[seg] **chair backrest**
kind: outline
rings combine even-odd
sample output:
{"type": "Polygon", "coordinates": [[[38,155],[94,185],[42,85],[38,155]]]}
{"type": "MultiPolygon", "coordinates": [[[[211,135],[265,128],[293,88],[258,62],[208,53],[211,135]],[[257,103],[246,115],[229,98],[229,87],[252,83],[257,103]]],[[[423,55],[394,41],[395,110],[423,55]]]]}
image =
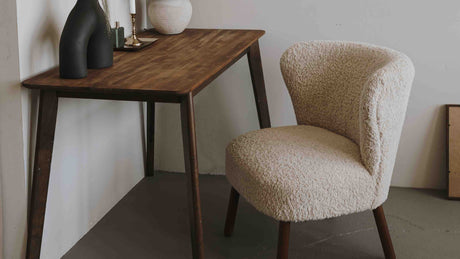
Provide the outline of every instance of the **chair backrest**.
{"type": "Polygon", "coordinates": [[[352,140],[360,146],[362,162],[377,181],[377,203],[385,200],[387,195],[410,91],[414,76],[414,68],[412,63],[406,55],[393,50],[368,44],[338,41],[313,41],[294,44],[284,53],[281,59],[281,70],[293,103],[298,124],[318,126],[344,136],[352,140]]]}

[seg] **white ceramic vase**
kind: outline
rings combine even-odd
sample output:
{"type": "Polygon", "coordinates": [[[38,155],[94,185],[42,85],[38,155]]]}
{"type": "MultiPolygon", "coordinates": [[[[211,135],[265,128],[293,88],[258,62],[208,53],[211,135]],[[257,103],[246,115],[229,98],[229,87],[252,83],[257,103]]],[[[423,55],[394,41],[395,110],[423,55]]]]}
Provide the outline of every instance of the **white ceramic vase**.
{"type": "Polygon", "coordinates": [[[154,28],[159,32],[163,34],[178,34],[184,31],[190,21],[192,14],[192,6],[189,0],[151,0],[148,9],[148,13],[149,19],[154,28]]]}

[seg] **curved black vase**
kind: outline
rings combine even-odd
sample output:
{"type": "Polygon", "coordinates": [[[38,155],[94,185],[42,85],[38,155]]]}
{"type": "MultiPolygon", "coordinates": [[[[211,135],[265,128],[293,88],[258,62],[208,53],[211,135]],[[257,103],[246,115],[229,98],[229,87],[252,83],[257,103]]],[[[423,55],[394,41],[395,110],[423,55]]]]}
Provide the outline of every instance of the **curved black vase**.
{"type": "Polygon", "coordinates": [[[98,0],[78,0],[75,6],[68,17],[61,36],[60,43],[59,59],[60,65],[60,76],[63,78],[82,78],[87,76],[87,69],[90,68],[94,69],[110,67],[113,63],[113,50],[110,35],[110,27],[104,12],[99,4],[98,0]]]}

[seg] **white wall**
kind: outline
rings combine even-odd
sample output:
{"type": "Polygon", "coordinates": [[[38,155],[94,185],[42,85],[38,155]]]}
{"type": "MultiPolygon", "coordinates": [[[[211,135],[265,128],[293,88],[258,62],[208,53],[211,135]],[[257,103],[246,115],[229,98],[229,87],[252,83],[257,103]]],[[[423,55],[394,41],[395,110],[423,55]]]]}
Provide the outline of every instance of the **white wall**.
{"type": "MultiPolygon", "coordinates": [[[[326,1],[312,0],[279,1],[251,0],[216,1],[212,0],[193,0],[192,27],[221,28],[258,28],[266,30],[267,34],[261,40],[261,51],[265,74],[270,112],[273,126],[296,124],[292,106],[280,74],[279,59],[283,51],[295,42],[320,39],[362,41],[390,47],[402,51],[411,57],[416,66],[416,77],[409,103],[406,121],[403,131],[392,183],[395,186],[404,186],[430,188],[445,188],[445,126],[444,103],[460,103],[460,87],[457,82],[460,69],[460,1],[445,1],[395,0],[379,1],[357,0],[330,0],[326,1]]],[[[201,172],[210,173],[222,173],[224,169],[224,149],[227,142],[238,135],[258,127],[246,57],[220,77],[198,96],[196,102],[199,161],[201,172]]],[[[159,111],[159,145],[157,149],[160,154],[159,168],[168,171],[183,171],[182,164],[178,109],[163,105],[159,111]]]]}
{"type": "MultiPolygon", "coordinates": [[[[140,103],[90,100],[60,99],[59,104],[53,158],[42,248],[42,258],[59,258],[67,251],[143,177],[142,126],[141,108],[140,103]]],[[[58,64],[58,52],[60,35],[68,15],[77,0],[18,0],[18,18],[20,73],[21,81],[58,64]]],[[[25,143],[24,152],[27,175],[22,176],[23,182],[28,181],[33,157],[38,103],[38,92],[23,89],[22,97],[24,132],[23,138],[25,143]]],[[[107,0],[112,25],[118,19],[128,34],[131,30],[128,1],[122,0],[107,0]]],[[[14,249],[15,255],[8,258],[20,258],[20,249],[14,249]]],[[[146,20],[140,15],[140,27],[146,27],[141,22],[146,20]]],[[[24,186],[15,186],[25,193],[24,186]]],[[[145,6],[142,1],[138,1],[139,7],[145,6]]],[[[138,12],[143,13],[142,7],[138,12]]],[[[22,211],[26,216],[24,207],[22,211]]]]}
{"type": "Polygon", "coordinates": [[[24,212],[27,206],[27,193],[25,187],[26,183],[24,179],[24,169],[23,165],[24,161],[22,150],[23,145],[22,141],[21,98],[19,79],[19,58],[17,42],[18,34],[17,35],[16,0],[2,0],[0,4],[0,115],[0,203],[1,207],[0,212],[0,258],[19,258],[25,245],[25,239],[26,215],[24,212]]]}

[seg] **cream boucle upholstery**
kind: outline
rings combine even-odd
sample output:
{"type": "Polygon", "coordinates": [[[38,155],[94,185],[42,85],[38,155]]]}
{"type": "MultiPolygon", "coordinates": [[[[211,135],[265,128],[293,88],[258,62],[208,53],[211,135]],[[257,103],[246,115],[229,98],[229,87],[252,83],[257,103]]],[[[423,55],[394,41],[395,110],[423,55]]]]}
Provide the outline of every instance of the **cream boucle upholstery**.
{"type": "Polygon", "coordinates": [[[340,215],[370,208],[374,198],[374,180],[360,161],[360,154],[359,147],[349,139],[322,128],[311,126],[290,126],[254,131],[239,137],[228,146],[227,166],[228,178],[237,190],[261,211],[279,220],[288,221],[295,221],[304,220],[306,215],[310,215],[307,219],[318,219],[340,215]]]}
{"type": "Polygon", "coordinates": [[[375,208],[381,205],[387,197],[401,131],[414,74],[414,68],[409,58],[401,53],[390,49],[359,43],[328,41],[314,41],[295,44],[284,53],[281,59],[281,70],[293,103],[299,126],[265,129],[248,133],[232,141],[227,148],[226,163],[226,175],[232,186],[258,210],[278,220],[287,221],[301,221],[333,217],[375,208]]]}

